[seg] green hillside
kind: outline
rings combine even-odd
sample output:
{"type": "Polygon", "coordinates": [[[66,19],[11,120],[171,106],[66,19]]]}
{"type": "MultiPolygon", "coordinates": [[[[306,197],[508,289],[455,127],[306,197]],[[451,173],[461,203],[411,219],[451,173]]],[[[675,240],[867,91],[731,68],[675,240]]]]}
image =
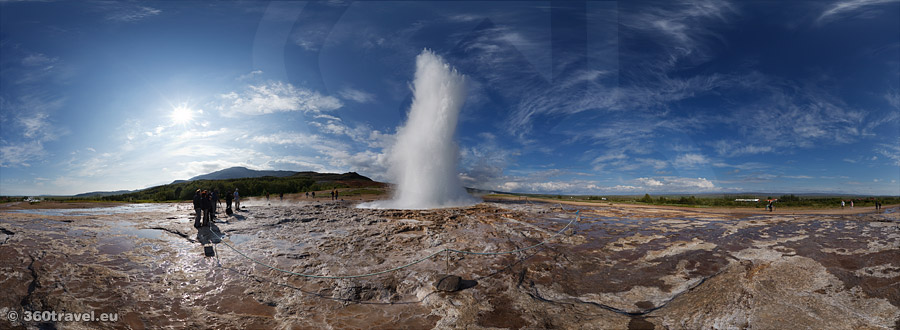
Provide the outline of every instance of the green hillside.
{"type": "Polygon", "coordinates": [[[218,190],[221,197],[226,192],[232,193],[237,187],[241,196],[262,196],[267,193],[276,195],[282,193],[286,194],[351,187],[380,187],[384,185],[354,172],[340,174],[330,173],[302,172],[286,177],[274,177],[270,176],[254,178],[228,179],[222,180],[200,180],[185,182],[180,182],[148,188],[140,191],[116,195],[99,197],[100,200],[111,201],[168,201],[191,200],[196,189],[211,190],[218,190]]]}

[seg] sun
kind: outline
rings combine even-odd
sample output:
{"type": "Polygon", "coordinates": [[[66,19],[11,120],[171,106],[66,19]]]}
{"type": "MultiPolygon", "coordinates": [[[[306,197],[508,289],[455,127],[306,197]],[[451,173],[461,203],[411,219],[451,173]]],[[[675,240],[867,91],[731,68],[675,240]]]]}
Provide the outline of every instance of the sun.
{"type": "Polygon", "coordinates": [[[186,124],[192,121],[193,117],[193,110],[185,106],[176,106],[173,110],[170,116],[174,124],[182,124],[180,125],[186,124]]]}

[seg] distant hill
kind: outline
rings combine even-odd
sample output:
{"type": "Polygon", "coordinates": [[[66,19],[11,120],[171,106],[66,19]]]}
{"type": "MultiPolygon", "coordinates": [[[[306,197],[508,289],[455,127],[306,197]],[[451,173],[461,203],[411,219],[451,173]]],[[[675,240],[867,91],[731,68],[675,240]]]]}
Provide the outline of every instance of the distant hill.
{"type": "Polygon", "coordinates": [[[268,176],[277,177],[288,177],[296,174],[299,172],[278,170],[253,170],[243,167],[232,167],[229,168],[193,177],[187,180],[177,180],[172,183],[179,183],[188,181],[205,180],[221,180],[247,178],[255,178],[268,176]]]}
{"type": "Polygon", "coordinates": [[[73,197],[81,198],[96,197],[102,197],[107,196],[120,195],[135,192],[139,190],[120,190],[118,191],[103,191],[91,192],[79,194],[72,196],[73,197]]]}
{"type": "Polygon", "coordinates": [[[185,180],[177,181],[170,184],[152,187],[136,191],[102,196],[92,196],[87,198],[98,197],[103,200],[128,201],[157,201],[190,200],[197,189],[217,190],[221,192],[229,192],[239,189],[242,196],[261,196],[269,193],[274,194],[283,193],[287,194],[326,190],[337,188],[378,188],[386,186],[354,172],[342,173],[295,172],[289,171],[256,171],[243,168],[230,168],[185,180]],[[222,178],[220,177],[241,176],[237,178],[222,178]],[[206,179],[216,177],[221,179],[206,179]]]}

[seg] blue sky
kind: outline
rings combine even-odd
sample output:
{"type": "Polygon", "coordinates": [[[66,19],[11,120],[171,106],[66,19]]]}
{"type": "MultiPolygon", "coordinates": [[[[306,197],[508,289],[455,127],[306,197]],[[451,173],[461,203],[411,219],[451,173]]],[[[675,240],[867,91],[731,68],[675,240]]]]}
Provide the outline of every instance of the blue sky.
{"type": "Polygon", "coordinates": [[[1,1],[0,15],[0,195],[71,194],[90,191],[144,188],[229,167],[340,172],[353,171],[388,182],[385,154],[409,109],[416,54],[430,48],[467,77],[469,93],[459,121],[460,175],[466,186],[507,191],[585,194],[633,194],[675,192],[820,192],[900,195],[900,1],[842,0],[835,1],[551,2],[174,2],[59,2],[1,1]]]}

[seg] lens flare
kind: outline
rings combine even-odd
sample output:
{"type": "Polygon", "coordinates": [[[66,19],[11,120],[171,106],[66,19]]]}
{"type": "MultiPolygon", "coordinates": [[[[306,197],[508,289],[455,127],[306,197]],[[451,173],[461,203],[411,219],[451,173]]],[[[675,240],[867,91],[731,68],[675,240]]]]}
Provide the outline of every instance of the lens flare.
{"type": "Polygon", "coordinates": [[[192,121],[193,117],[193,110],[185,106],[176,106],[173,110],[170,116],[174,124],[178,124],[183,125],[188,123],[192,121]]]}

